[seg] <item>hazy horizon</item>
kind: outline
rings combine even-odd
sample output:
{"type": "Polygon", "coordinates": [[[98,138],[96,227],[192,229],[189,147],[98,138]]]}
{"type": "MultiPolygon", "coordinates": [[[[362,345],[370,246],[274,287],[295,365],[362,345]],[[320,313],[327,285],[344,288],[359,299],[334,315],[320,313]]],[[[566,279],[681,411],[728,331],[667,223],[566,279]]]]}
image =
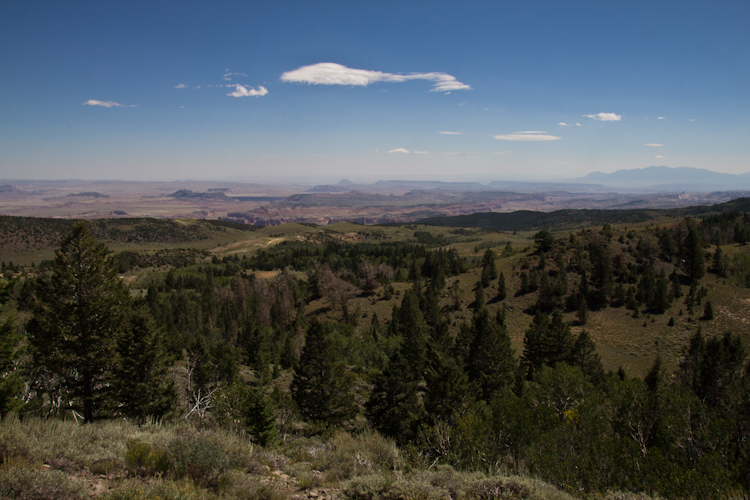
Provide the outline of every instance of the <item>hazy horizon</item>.
{"type": "Polygon", "coordinates": [[[750,4],[741,2],[539,2],[322,2],[282,1],[269,4],[237,1],[129,3],[97,2],[4,2],[0,13],[0,178],[24,180],[66,179],[139,181],[312,182],[316,179],[391,179],[475,181],[561,181],[597,171],[608,172],[659,165],[700,168],[736,175],[750,171],[748,135],[750,55],[736,48],[750,46],[750,4]]]}

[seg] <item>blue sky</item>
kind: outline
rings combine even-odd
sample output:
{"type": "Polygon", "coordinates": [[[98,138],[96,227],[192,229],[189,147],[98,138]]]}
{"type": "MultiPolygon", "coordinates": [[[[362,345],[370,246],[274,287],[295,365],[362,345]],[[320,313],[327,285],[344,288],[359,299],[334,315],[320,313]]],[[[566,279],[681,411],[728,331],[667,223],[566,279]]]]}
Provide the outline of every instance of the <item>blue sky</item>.
{"type": "Polygon", "coordinates": [[[70,179],[174,180],[179,179],[309,179],[316,176],[357,179],[430,178],[463,180],[552,179],[655,165],[698,167],[729,173],[750,172],[750,2],[528,1],[459,2],[391,1],[212,1],[49,2],[0,0],[0,179],[70,179]]]}

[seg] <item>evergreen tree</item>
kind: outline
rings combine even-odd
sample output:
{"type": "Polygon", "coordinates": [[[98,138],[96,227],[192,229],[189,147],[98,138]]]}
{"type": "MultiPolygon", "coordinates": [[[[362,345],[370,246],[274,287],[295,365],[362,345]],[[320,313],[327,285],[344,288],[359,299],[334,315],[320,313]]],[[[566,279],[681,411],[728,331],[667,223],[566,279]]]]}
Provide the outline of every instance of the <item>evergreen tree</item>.
{"type": "Polygon", "coordinates": [[[606,241],[595,241],[590,244],[589,250],[591,265],[591,280],[594,287],[588,300],[593,309],[599,309],[605,306],[612,292],[614,284],[614,277],[612,265],[611,249],[606,241]]]}
{"type": "Polygon", "coordinates": [[[490,316],[486,308],[482,308],[475,313],[471,327],[473,335],[468,362],[468,373],[471,381],[477,383],[481,390],[482,398],[488,401],[501,389],[507,385],[512,378],[515,367],[515,363],[509,335],[504,324],[500,323],[490,316]]]}
{"type": "Polygon", "coordinates": [[[128,293],[117,274],[115,265],[107,256],[107,248],[90,235],[86,223],[81,221],[73,225],[71,234],[62,237],[59,242],[50,280],[40,288],[34,310],[34,316],[27,326],[28,338],[34,365],[45,369],[58,377],[82,412],[85,422],[92,423],[106,397],[110,386],[108,379],[116,360],[116,344],[124,323],[123,319],[129,303],[128,293]]]}
{"type": "Polygon", "coordinates": [[[4,418],[7,413],[19,409],[23,402],[21,396],[23,389],[23,379],[19,373],[20,351],[20,342],[21,338],[18,334],[13,320],[8,317],[0,326],[0,421],[4,418]]]}
{"type": "Polygon", "coordinates": [[[656,280],[652,300],[650,307],[652,311],[659,314],[663,313],[670,307],[669,288],[669,281],[666,274],[666,272],[663,268],[656,280]]]}
{"type": "MultiPolygon", "coordinates": [[[[366,406],[366,414],[369,421],[377,430],[401,443],[407,443],[416,437],[419,426],[425,420],[424,399],[420,393],[419,386],[420,382],[403,375],[411,372],[408,362],[398,349],[394,354],[389,363],[388,367],[374,379],[372,392],[366,406]]],[[[434,394],[432,398],[428,398],[432,406],[432,410],[439,414],[444,412],[443,406],[438,402],[439,396],[434,394]]]]}
{"type": "Polygon", "coordinates": [[[715,272],[721,277],[727,277],[727,266],[725,257],[721,247],[717,245],[716,249],[713,255],[713,267],[715,272]]]}
{"type": "Polygon", "coordinates": [[[491,281],[497,278],[497,273],[495,265],[496,254],[492,250],[488,248],[483,256],[482,261],[483,268],[481,275],[481,280],[482,286],[486,288],[490,285],[491,281]]]}
{"type": "Polygon", "coordinates": [[[685,271],[689,278],[693,281],[698,280],[705,275],[705,263],[703,245],[702,239],[695,224],[687,220],[688,231],[683,248],[683,255],[685,271]]]}
{"type": "Polygon", "coordinates": [[[266,394],[262,387],[248,388],[245,403],[245,417],[244,421],[248,431],[255,441],[262,446],[266,447],[275,443],[277,438],[276,423],[275,406],[271,397],[266,394]]]}
{"type": "Polygon", "coordinates": [[[527,377],[530,381],[538,370],[545,364],[547,357],[547,350],[546,341],[549,336],[550,325],[549,316],[538,310],[533,319],[531,324],[525,333],[523,344],[524,344],[523,354],[520,361],[527,374],[527,377]]]}
{"type": "Polygon", "coordinates": [[[571,350],[567,362],[573,366],[580,368],[583,373],[591,380],[595,381],[601,378],[604,372],[600,356],[596,352],[596,346],[587,331],[583,329],[577,338],[571,350]]]}
{"type": "Polygon", "coordinates": [[[473,304],[474,311],[478,311],[485,306],[485,300],[484,287],[480,281],[477,285],[475,292],[475,300],[473,304]]]}
{"type": "Polygon", "coordinates": [[[291,393],[303,416],[307,419],[332,425],[339,425],[354,417],[356,410],[352,388],[353,376],[346,368],[333,339],[331,323],[320,323],[314,318],[306,332],[305,344],[300,359],[298,370],[295,372],[291,387],[291,393]]]}
{"type": "Polygon", "coordinates": [[[704,312],[703,319],[708,320],[713,320],[714,318],[714,310],[712,304],[710,300],[708,300],[705,305],[704,308],[704,312]]]}
{"type": "MultiPolygon", "coordinates": [[[[446,350],[440,349],[437,345],[430,344],[428,351],[427,369],[425,374],[426,388],[424,395],[424,408],[426,412],[433,421],[441,420],[452,424],[463,411],[472,402],[468,376],[457,360],[446,350]]],[[[413,408],[413,414],[417,415],[419,412],[416,404],[413,408]]]]}
{"type": "Polygon", "coordinates": [[[496,296],[496,301],[501,301],[505,300],[507,296],[507,292],[505,278],[504,273],[500,273],[498,281],[498,292],[496,296]]]}
{"type": "Polygon", "coordinates": [[[670,292],[671,296],[675,299],[678,299],[682,297],[682,288],[679,276],[677,273],[676,267],[670,276],[671,285],[670,292]]]}
{"type": "Polygon", "coordinates": [[[169,375],[170,360],[163,344],[161,332],[145,308],[131,312],[128,316],[123,331],[117,340],[117,359],[112,375],[113,398],[118,404],[118,411],[140,423],[146,422],[149,417],[160,419],[170,411],[176,401],[176,393],[174,382],[169,375]]]}

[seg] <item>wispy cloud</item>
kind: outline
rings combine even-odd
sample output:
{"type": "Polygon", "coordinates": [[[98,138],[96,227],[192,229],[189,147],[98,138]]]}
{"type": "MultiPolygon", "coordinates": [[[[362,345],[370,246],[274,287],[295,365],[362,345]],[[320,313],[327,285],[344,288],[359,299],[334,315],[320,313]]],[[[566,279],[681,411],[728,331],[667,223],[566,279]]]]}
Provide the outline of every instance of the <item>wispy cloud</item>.
{"type": "Polygon", "coordinates": [[[246,87],[239,84],[235,84],[231,85],[226,85],[229,87],[234,86],[236,91],[226,94],[229,96],[237,97],[256,96],[254,97],[268,95],[268,90],[264,86],[259,86],[257,90],[251,87],[246,87]]]}
{"type": "Polygon", "coordinates": [[[576,123],[577,128],[578,127],[582,127],[583,125],[580,123],[576,123]]]}
{"type": "Polygon", "coordinates": [[[615,113],[606,113],[602,112],[597,114],[593,114],[581,115],[595,120],[602,121],[621,121],[622,116],[615,113]]]}
{"type": "Polygon", "coordinates": [[[180,89],[185,88],[187,88],[187,85],[183,83],[179,83],[177,86],[176,84],[174,88],[180,89]]]}
{"type": "Polygon", "coordinates": [[[528,141],[532,142],[537,141],[547,141],[560,140],[561,137],[546,134],[544,131],[523,131],[521,132],[516,132],[508,134],[498,135],[493,136],[495,139],[507,141],[528,141]]]}
{"type": "Polygon", "coordinates": [[[463,135],[463,133],[462,132],[446,131],[440,131],[442,132],[438,132],[438,134],[449,135],[463,135]]]}
{"type": "Polygon", "coordinates": [[[665,158],[661,155],[656,155],[655,158],[665,158]]]}
{"type": "Polygon", "coordinates": [[[417,154],[424,155],[430,154],[426,151],[413,151],[413,154],[417,154]]]}
{"type": "Polygon", "coordinates": [[[558,125],[562,127],[564,127],[573,126],[570,124],[568,124],[564,122],[559,122],[558,125]]]}
{"type": "Polygon", "coordinates": [[[136,107],[136,105],[125,105],[112,101],[103,101],[91,99],[81,104],[84,105],[95,106],[99,106],[108,108],[115,107],[136,107]]]}
{"type": "Polygon", "coordinates": [[[409,151],[404,148],[396,148],[398,149],[394,149],[387,152],[389,153],[408,154],[411,152],[409,151]]]}
{"type": "Polygon", "coordinates": [[[223,79],[227,81],[231,81],[232,80],[231,76],[248,76],[244,73],[239,73],[229,72],[228,68],[226,71],[228,71],[223,75],[223,79]]]}
{"type": "Polygon", "coordinates": [[[656,119],[660,120],[664,120],[665,118],[664,116],[660,116],[656,119]]]}
{"type": "Polygon", "coordinates": [[[336,63],[317,63],[286,72],[281,75],[281,81],[321,85],[336,85],[365,86],[378,82],[402,82],[410,80],[426,80],[434,82],[431,91],[438,91],[449,92],[455,90],[470,90],[471,87],[458,81],[451,75],[439,72],[423,73],[412,73],[408,75],[404,75],[368,70],[350,68],[336,63]]]}
{"type": "Polygon", "coordinates": [[[663,147],[663,144],[655,143],[646,143],[645,146],[656,147],[663,147]]]}

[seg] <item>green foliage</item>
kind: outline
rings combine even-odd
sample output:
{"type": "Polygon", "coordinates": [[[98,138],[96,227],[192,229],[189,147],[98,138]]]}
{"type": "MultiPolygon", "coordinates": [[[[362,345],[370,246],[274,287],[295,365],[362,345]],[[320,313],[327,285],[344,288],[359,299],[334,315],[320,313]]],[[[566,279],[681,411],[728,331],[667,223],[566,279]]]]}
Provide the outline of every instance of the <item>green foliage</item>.
{"type": "Polygon", "coordinates": [[[534,235],[534,240],[536,245],[539,252],[545,253],[549,252],[552,248],[555,240],[553,235],[547,229],[542,229],[534,235]]]}
{"type": "Polygon", "coordinates": [[[124,327],[117,340],[116,352],[116,362],[112,371],[113,397],[119,403],[117,411],[139,423],[143,423],[150,418],[161,419],[169,413],[174,405],[177,397],[173,379],[169,376],[170,358],[166,353],[162,333],[149,313],[144,307],[133,311],[128,315],[124,327]]]}
{"type": "Polygon", "coordinates": [[[30,467],[8,467],[2,466],[0,470],[0,498],[11,500],[73,500],[85,498],[83,485],[79,482],[71,481],[65,473],[58,471],[43,471],[30,467]]]}
{"type": "Polygon", "coordinates": [[[22,407],[23,401],[21,397],[23,389],[23,378],[20,372],[20,363],[21,359],[20,350],[20,343],[21,339],[16,330],[15,323],[11,318],[7,318],[0,326],[0,421],[10,412],[15,411],[22,407]]]}
{"type": "Polygon", "coordinates": [[[154,448],[151,444],[134,439],[126,442],[125,462],[126,466],[132,471],[139,474],[153,475],[157,473],[166,474],[171,466],[168,455],[165,452],[154,448]]]}
{"type": "Polygon", "coordinates": [[[61,238],[50,281],[45,283],[38,292],[39,299],[34,308],[34,316],[27,326],[28,338],[35,366],[59,378],[61,386],[69,393],[73,402],[81,406],[85,422],[92,422],[107,399],[109,385],[106,380],[115,362],[116,340],[122,331],[125,312],[129,303],[129,296],[109,259],[104,245],[95,241],[84,221],[73,225],[72,233],[61,238]]]}
{"type": "Polygon", "coordinates": [[[313,320],[307,330],[305,345],[301,355],[298,369],[295,373],[291,388],[291,393],[303,416],[314,421],[324,422],[329,425],[342,425],[356,414],[352,390],[353,376],[346,368],[336,346],[332,340],[332,325],[313,320]]]}
{"type": "Polygon", "coordinates": [[[220,443],[208,437],[197,434],[188,434],[188,435],[174,440],[167,445],[166,450],[170,464],[170,470],[173,475],[178,478],[188,477],[191,481],[200,486],[215,486],[220,475],[230,468],[230,458],[220,443]]]}

